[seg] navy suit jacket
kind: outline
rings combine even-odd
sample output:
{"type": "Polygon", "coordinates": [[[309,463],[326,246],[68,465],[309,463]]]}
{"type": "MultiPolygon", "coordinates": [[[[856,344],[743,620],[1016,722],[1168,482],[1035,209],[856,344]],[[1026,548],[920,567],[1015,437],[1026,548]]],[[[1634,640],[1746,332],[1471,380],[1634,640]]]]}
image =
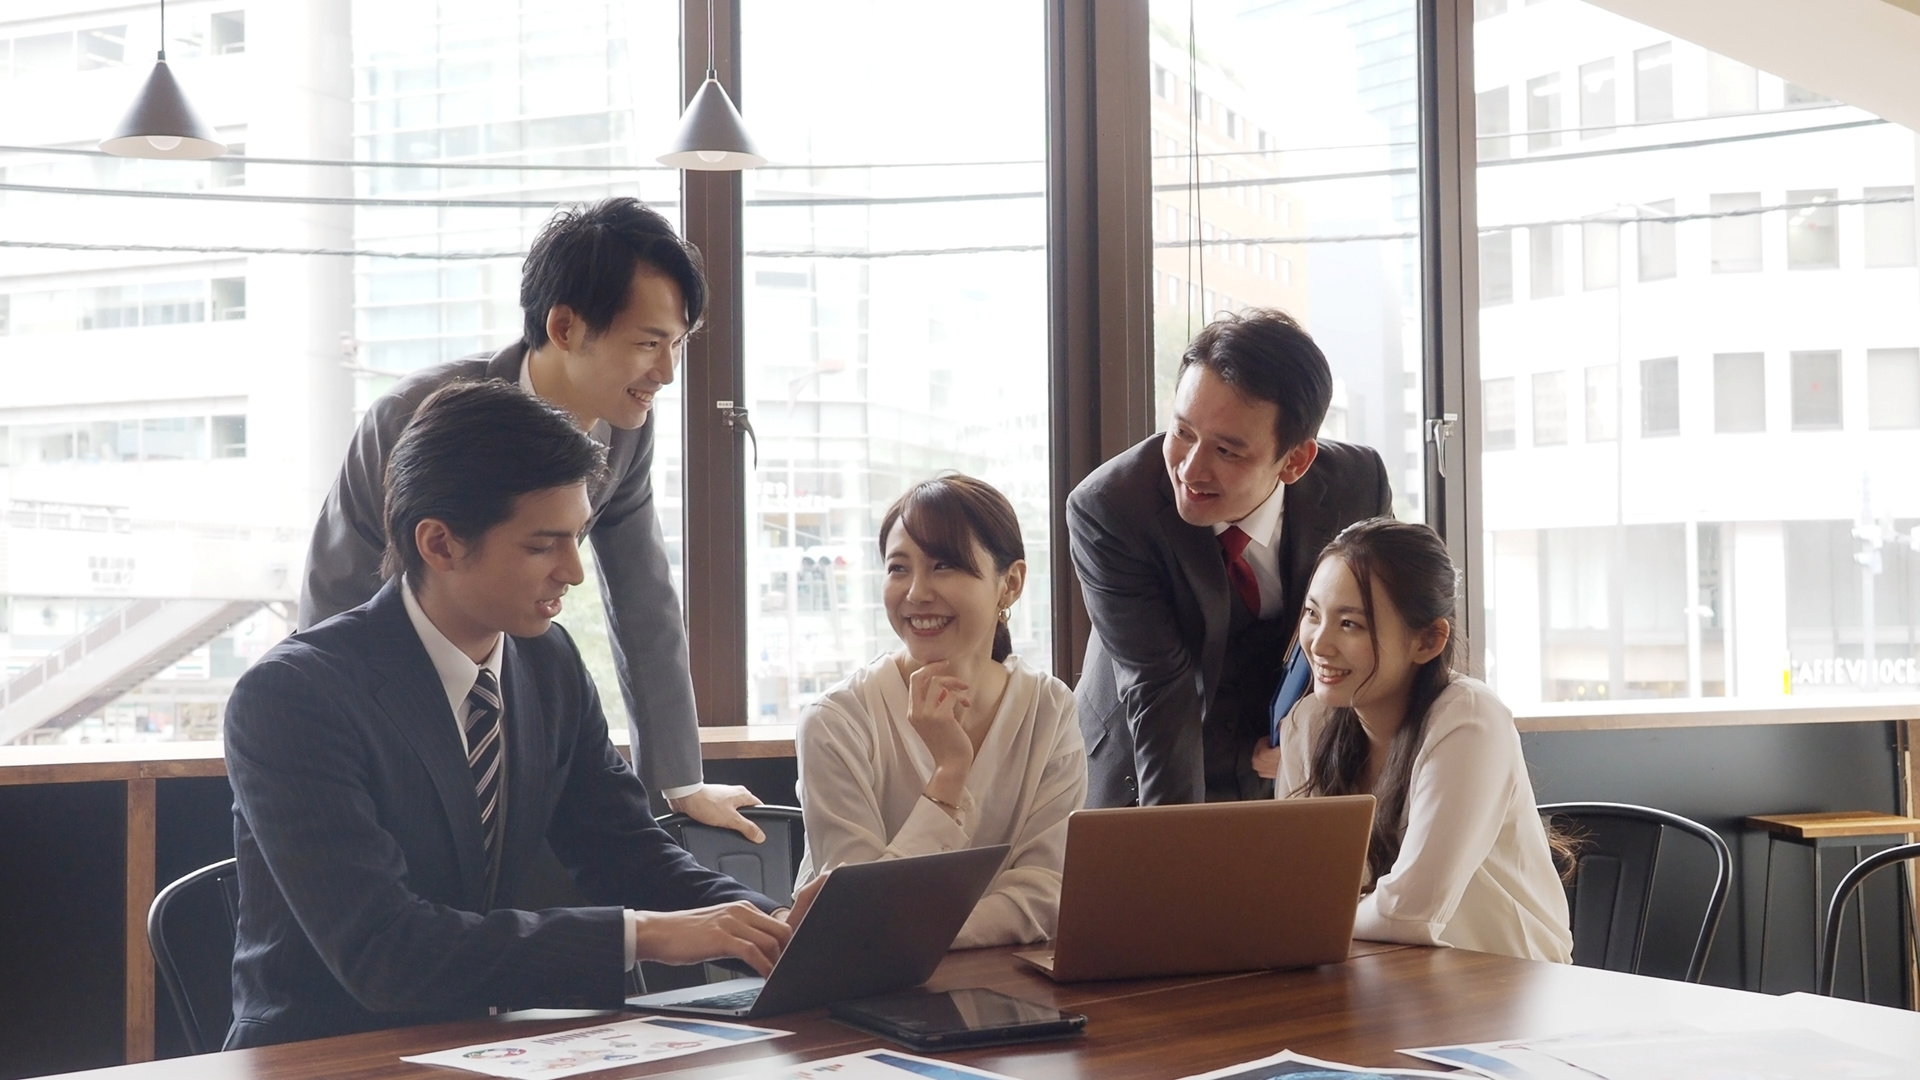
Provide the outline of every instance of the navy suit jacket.
{"type": "Polygon", "coordinates": [[[645,788],[612,746],[598,697],[569,636],[556,624],[538,638],[506,638],[503,673],[506,786],[499,869],[492,896],[472,776],[442,684],[406,613],[396,578],[370,601],[280,643],[240,679],[226,709],[225,754],[234,793],[240,905],[233,974],[235,1019],[225,1045],[231,1049],[484,1014],[489,1007],[619,1007],[624,993],[624,909],[675,910],[739,900],[772,910],[772,901],[698,865],[652,821],[645,788]],[[516,907],[545,841],[594,907],[527,911],[516,907]]]}

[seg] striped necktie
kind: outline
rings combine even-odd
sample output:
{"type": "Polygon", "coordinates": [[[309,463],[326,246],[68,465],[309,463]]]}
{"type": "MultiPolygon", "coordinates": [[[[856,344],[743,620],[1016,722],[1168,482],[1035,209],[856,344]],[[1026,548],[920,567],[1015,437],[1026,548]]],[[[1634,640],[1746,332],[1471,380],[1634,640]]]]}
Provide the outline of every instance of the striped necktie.
{"type": "Polygon", "coordinates": [[[501,699],[497,680],[490,670],[483,668],[468,696],[465,726],[469,764],[474,780],[484,842],[490,858],[497,845],[502,746],[500,729],[501,699]]]}

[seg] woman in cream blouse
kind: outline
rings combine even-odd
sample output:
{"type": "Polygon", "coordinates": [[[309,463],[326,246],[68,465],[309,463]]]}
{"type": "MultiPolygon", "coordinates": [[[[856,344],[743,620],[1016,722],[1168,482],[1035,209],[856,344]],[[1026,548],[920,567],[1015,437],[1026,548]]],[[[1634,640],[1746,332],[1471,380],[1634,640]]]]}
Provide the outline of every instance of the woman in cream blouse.
{"type": "Polygon", "coordinates": [[[885,611],[903,646],[872,661],[809,707],[801,717],[796,742],[807,851],[799,873],[800,886],[843,864],[1005,843],[1012,847],[1006,862],[953,943],[962,948],[1041,941],[1054,934],[1068,815],[1083,805],[1087,789],[1084,745],[1075,721],[1073,691],[1012,655],[1006,610],[1019,598],[1025,578],[1024,548],[1015,512],[1001,493],[972,477],[948,476],[914,486],[889,509],[880,529],[885,611]]]}
{"type": "Polygon", "coordinates": [[[1547,961],[1570,962],[1572,946],[1566,897],[1554,866],[1549,835],[1540,820],[1512,714],[1483,682],[1452,671],[1455,574],[1442,540],[1425,526],[1375,518],[1346,528],[1323,552],[1303,608],[1299,640],[1312,665],[1313,692],[1298,703],[1282,723],[1276,791],[1281,797],[1373,793],[1378,800],[1368,859],[1368,884],[1356,911],[1355,938],[1457,947],[1547,961]]]}

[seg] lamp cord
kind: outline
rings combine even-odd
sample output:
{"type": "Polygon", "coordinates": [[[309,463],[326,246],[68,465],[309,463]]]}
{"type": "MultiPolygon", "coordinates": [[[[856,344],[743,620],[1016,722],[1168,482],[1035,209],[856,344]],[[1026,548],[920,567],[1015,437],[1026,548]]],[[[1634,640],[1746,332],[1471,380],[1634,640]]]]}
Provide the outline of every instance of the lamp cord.
{"type": "MultiPolygon", "coordinates": [[[[1194,308],[1206,303],[1205,276],[1205,250],[1201,234],[1203,209],[1200,204],[1199,104],[1196,3],[1188,1],[1188,133],[1189,137],[1187,198],[1190,230],[1187,242],[1188,280],[1195,283],[1195,265],[1199,268],[1195,287],[1197,293],[1187,305],[1187,327],[1189,339],[1193,336],[1194,308]]],[[[1203,324],[1210,319],[1210,313],[1201,311],[1203,324]]]]}
{"type": "Polygon", "coordinates": [[[708,57],[707,74],[708,79],[717,79],[715,59],[716,55],[716,47],[714,27],[713,0],[706,0],[708,57]]]}
{"type": "Polygon", "coordinates": [[[165,0],[160,0],[159,5],[160,46],[157,59],[162,62],[166,61],[165,40],[165,0]]]}

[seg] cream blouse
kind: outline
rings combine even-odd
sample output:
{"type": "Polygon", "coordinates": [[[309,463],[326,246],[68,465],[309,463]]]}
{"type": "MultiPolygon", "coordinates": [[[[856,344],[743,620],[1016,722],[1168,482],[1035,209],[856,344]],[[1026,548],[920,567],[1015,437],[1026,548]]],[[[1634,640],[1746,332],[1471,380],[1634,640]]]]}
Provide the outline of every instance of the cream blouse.
{"type": "MultiPolygon", "coordinates": [[[[1566,896],[1553,864],[1511,712],[1482,681],[1457,675],[1431,707],[1424,739],[1413,766],[1403,844],[1393,867],[1359,903],[1353,936],[1361,939],[1448,946],[1548,961],[1570,962],[1572,945],[1566,896]]],[[[1333,712],[1310,695],[1300,701],[1283,721],[1277,794],[1284,798],[1306,786],[1313,743],[1333,712]]]]}
{"type": "Polygon", "coordinates": [[[1011,678],[966,783],[958,821],[921,794],[933,770],[933,757],[909,721],[908,685],[890,653],[861,668],[802,713],[796,739],[800,795],[808,848],[798,876],[801,885],[839,865],[1003,843],[1012,846],[1006,862],[954,941],[957,948],[1037,942],[1051,937],[1056,926],[1068,815],[1083,805],[1087,790],[1084,744],[1076,723],[1073,692],[1063,683],[1011,656],[1005,664],[1011,678]]]}

